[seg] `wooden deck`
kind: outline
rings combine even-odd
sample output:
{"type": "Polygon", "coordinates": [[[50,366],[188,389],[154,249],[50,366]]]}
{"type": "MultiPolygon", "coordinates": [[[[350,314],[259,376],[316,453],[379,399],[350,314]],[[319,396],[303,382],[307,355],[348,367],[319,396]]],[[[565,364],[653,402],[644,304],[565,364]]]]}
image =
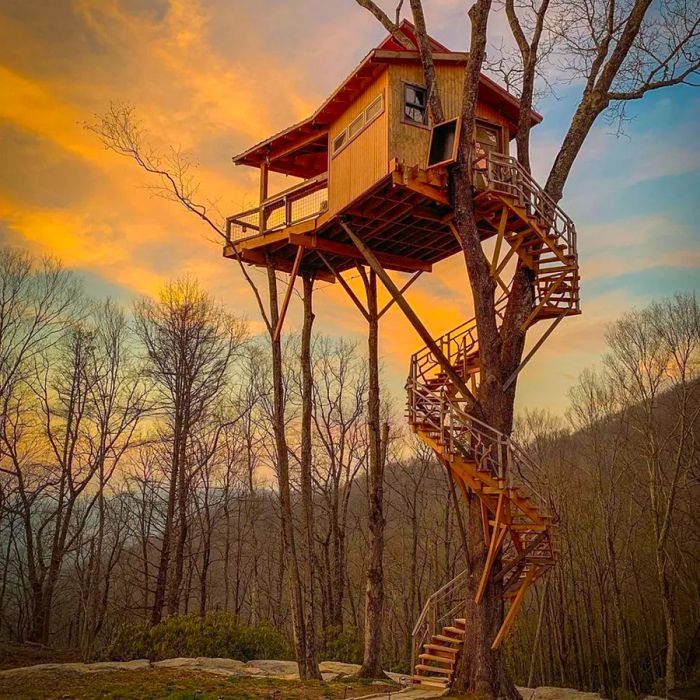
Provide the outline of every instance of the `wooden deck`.
{"type": "Polygon", "coordinates": [[[318,277],[325,279],[329,263],[337,273],[353,267],[364,258],[342,228],[341,221],[347,221],[372,250],[386,268],[399,271],[430,271],[433,264],[459,251],[460,247],[448,223],[453,218],[447,195],[447,174],[445,170],[426,171],[416,168],[407,168],[394,162],[389,173],[342,210],[334,214],[322,213],[315,217],[260,235],[253,235],[226,245],[223,256],[233,258],[237,249],[244,261],[257,265],[264,265],[268,254],[276,269],[291,271],[299,245],[305,248],[300,272],[316,272],[318,277]]]}

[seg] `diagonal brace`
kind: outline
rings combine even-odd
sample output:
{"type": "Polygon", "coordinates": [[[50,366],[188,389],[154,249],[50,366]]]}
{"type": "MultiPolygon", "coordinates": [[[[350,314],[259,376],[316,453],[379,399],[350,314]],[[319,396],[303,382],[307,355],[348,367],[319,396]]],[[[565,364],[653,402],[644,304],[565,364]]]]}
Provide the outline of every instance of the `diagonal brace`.
{"type": "Polygon", "coordinates": [[[362,254],[370,267],[380,279],[390,294],[431,352],[453,384],[466,400],[473,404],[477,403],[476,398],[467,387],[464,381],[456,371],[411,307],[393,281],[372,252],[345,221],[341,220],[341,226],[362,254]]]}

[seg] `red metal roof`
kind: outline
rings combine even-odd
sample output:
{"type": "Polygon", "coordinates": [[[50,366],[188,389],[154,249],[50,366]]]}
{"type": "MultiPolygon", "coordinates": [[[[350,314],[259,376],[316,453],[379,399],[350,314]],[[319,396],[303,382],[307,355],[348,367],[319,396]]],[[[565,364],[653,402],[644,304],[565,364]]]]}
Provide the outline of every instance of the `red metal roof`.
{"type": "MultiPolygon", "coordinates": [[[[324,172],[327,166],[327,128],[363,90],[386,69],[387,64],[401,62],[420,62],[418,50],[410,51],[401,45],[392,35],[388,35],[379,45],[369,52],[356,68],[310,117],[266,139],[233,158],[234,163],[258,167],[269,158],[269,170],[305,178],[312,177],[324,172]]],[[[500,111],[515,125],[519,114],[519,100],[489,78],[481,74],[480,83],[480,98],[500,111]]],[[[435,63],[467,62],[468,53],[451,51],[435,40],[430,38],[435,63]]],[[[413,24],[404,19],[398,28],[415,45],[416,41],[413,24]]],[[[539,123],[543,118],[533,110],[532,115],[533,124],[539,123]]]]}

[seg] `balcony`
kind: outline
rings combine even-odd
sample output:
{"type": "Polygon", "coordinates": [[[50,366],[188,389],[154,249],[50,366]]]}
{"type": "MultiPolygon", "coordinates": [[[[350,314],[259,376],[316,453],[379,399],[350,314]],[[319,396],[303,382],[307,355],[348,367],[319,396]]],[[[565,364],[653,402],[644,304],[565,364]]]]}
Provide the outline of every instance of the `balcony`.
{"type": "Polygon", "coordinates": [[[324,173],[316,177],[306,180],[263,201],[260,206],[226,218],[226,232],[228,242],[233,243],[277,231],[314,218],[328,210],[328,173],[324,173]]]}

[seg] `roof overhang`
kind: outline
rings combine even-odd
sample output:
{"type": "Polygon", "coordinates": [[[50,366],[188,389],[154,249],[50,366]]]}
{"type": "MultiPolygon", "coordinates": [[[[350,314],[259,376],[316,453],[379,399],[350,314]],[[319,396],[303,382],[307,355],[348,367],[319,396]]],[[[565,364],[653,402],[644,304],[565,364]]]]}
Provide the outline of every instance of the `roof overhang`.
{"type": "MultiPolygon", "coordinates": [[[[407,51],[390,36],[376,48],[369,52],[357,67],[310,117],[259,143],[233,158],[233,163],[259,167],[267,160],[269,170],[305,178],[313,177],[327,170],[328,128],[390,64],[420,63],[419,51],[407,51]]],[[[480,75],[479,97],[499,111],[510,121],[514,128],[517,124],[520,110],[518,99],[487,76],[480,75]]],[[[464,52],[452,52],[433,40],[433,59],[436,65],[466,65],[468,54],[464,52]]],[[[403,23],[403,30],[415,44],[411,23],[403,23]]],[[[531,122],[533,126],[543,120],[537,112],[531,111],[531,122]]]]}

